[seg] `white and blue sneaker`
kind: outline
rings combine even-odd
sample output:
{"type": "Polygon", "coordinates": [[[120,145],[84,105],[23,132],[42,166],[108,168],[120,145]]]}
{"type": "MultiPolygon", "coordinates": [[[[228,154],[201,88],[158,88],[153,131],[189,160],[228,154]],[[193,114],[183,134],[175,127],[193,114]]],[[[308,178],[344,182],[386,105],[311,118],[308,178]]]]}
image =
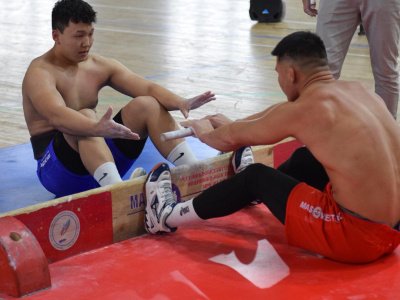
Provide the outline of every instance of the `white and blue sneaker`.
{"type": "Polygon", "coordinates": [[[144,222],[145,228],[148,233],[155,234],[165,232],[174,232],[177,228],[170,228],[166,223],[166,219],[171,213],[176,203],[176,201],[172,190],[171,175],[170,170],[168,165],[164,163],[160,163],[154,167],[148,176],[145,185],[146,206],[145,209],[145,218],[144,222]]]}
{"type": "MultiPolygon", "coordinates": [[[[235,174],[239,173],[245,169],[245,168],[254,163],[254,158],[253,153],[251,149],[251,147],[242,147],[234,152],[232,159],[232,163],[233,169],[235,174]]],[[[254,200],[250,202],[250,205],[256,205],[261,203],[261,201],[259,200],[254,200]]]]}
{"type": "Polygon", "coordinates": [[[232,163],[233,169],[235,174],[239,173],[245,169],[245,168],[254,163],[254,159],[253,152],[252,153],[251,147],[243,147],[233,152],[232,163]]]}

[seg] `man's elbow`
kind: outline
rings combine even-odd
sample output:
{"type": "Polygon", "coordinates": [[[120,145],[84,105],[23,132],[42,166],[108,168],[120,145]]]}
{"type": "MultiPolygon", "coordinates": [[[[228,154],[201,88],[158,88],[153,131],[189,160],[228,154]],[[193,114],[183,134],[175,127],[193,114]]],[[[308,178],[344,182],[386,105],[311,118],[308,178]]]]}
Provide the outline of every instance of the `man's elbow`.
{"type": "Polygon", "coordinates": [[[66,133],[70,133],[68,129],[64,124],[60,118],[56,116],[52,116],[52,117],[48,119],[48,123],[55,129],[61,132],[66,133]]]}
{"type": "Polygon", "coordinates": [[[62,125],[59,118],[57,116],[53,116],[49,118],[48,119],[48,123],[53,127],[58,130],[62,127],[62,125]]]}

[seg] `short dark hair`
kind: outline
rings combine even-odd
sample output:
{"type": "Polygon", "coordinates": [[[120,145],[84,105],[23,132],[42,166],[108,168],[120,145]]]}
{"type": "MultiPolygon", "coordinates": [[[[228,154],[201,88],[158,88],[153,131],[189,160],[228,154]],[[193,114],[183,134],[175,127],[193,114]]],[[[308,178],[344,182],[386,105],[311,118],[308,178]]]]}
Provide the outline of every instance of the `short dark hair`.
{"type": "Polygon", "coordinates": [[[96,13],[90,5],[86,2],[82,0],[60,0],[56,2],[52,11],[52,30],[58,29],[61,33],[67,27],[70,21],[76,23],[83,22],[81,23],[91,24],[96,22],[96,13]]]}
{"type": "Polygon", "coordinates": [[[278,61],[289,58],[297,63],[302,66],[324,66],[328,64],[326,50],[323,42],[320,37],[316,34],[310,32],[304,31],[299,31],[288,35],[281,40],[276,46],[271,53],[272,55],[277,57],[278,61]]]}

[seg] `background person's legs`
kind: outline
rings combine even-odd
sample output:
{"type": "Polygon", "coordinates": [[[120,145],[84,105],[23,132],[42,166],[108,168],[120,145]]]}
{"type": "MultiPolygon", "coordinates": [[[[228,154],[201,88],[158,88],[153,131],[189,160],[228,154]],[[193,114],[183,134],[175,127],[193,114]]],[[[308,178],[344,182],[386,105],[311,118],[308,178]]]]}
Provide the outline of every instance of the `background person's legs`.
{"type": "Polygon", "coordinates": [[[316,33],[321,37],[325,45],[327,53],[329,66],[335,78],[339,78],[342,66],[350,45],[353,36],[360,22],[360,14],[355,0],[320,0],[319,4],[316,29],[316,33]]]}
{"type": "Polygon", "coordinates": [[[380,1],[372,0],[361,1],[361,15],[366,35],[369,43],[371,64],[375,82],[375,91],[384,101],[389,110],[396,119],[397,113],[399,95],[399,79],[398,62],[399,52],[400,30],[400,0],[382,0],[380,1]]]}

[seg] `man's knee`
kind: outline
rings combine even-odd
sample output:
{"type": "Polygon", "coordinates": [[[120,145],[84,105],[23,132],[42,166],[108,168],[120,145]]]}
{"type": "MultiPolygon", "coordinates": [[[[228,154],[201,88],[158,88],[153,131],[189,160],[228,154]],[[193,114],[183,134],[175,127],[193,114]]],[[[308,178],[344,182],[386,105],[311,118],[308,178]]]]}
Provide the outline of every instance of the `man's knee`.
{"type": "Polygon", "coordinates": [[[309,150],[307,147],[300,147],[294,151],[288,160],[280,166],[279,167],[278,169],[282,171],[285,167],[296,168],[301,168],[312,165],[318,165],[320,164],[314,156],[309,150]]]}
{"type": "Polygon", "coordinates": [[[287,187],[292,187],[298,184],[299,181],[284,173],[271,167],[265,165],[260,163],[256,163],[247,167],[245,170],[238,174],[242,174],[244,177],[248,186],[258,187],[262,187],[266,185],[270,188],[274,188],[279,185],[287,187]]]}
{"type": "Polygon", "coordinates": [[[264,180],[269,177],[274,175],[273,174],[277,172],[276,170],[270,167],[260,163],[256,163],[249,165],[246,169],[241,172],[246,178],[250,178],[252,180],[259,179],[264,180]]]}
{"type": "Polygon", "coordinates": [[[308,148],[306,147],[298,147],[293,153],[291,158],[292,158],[294,162],[301,163],[305,162],[303,161],[315,160],[315,158],[308,148]]]}
{"type": "Polygon", "coordinates": [[[93,109],[85,108],[78,111],[78,112],[89,118],[94,119],[96,119],[96,113],[93,109]]]}
{"type": "Polygon", "coordinates": [[[163,108],[160,104],[154,97],[148,96],[140,96],[133,99],[125,106],[124,111],[125,109],[133,113],[139,112],[142,114],[147,114],[152,113],[155,111],[163,108]]]}
{"type": "MultiPolygon", "coordinates": [[[[82,136],[77,136],[71,135],[64,133],[64,137],[65,139],[70,145],[72,147],[77,151],[78,151],[78,142],[82,141],[83,140],[104,140],[104,139],[100,137],[82,136]]],[[[97,114],[95,110],[89,108],[85,108],[78,111],[80,113],[86,117],[91,119],[93,120],[97,120],[97,114]]]]}

